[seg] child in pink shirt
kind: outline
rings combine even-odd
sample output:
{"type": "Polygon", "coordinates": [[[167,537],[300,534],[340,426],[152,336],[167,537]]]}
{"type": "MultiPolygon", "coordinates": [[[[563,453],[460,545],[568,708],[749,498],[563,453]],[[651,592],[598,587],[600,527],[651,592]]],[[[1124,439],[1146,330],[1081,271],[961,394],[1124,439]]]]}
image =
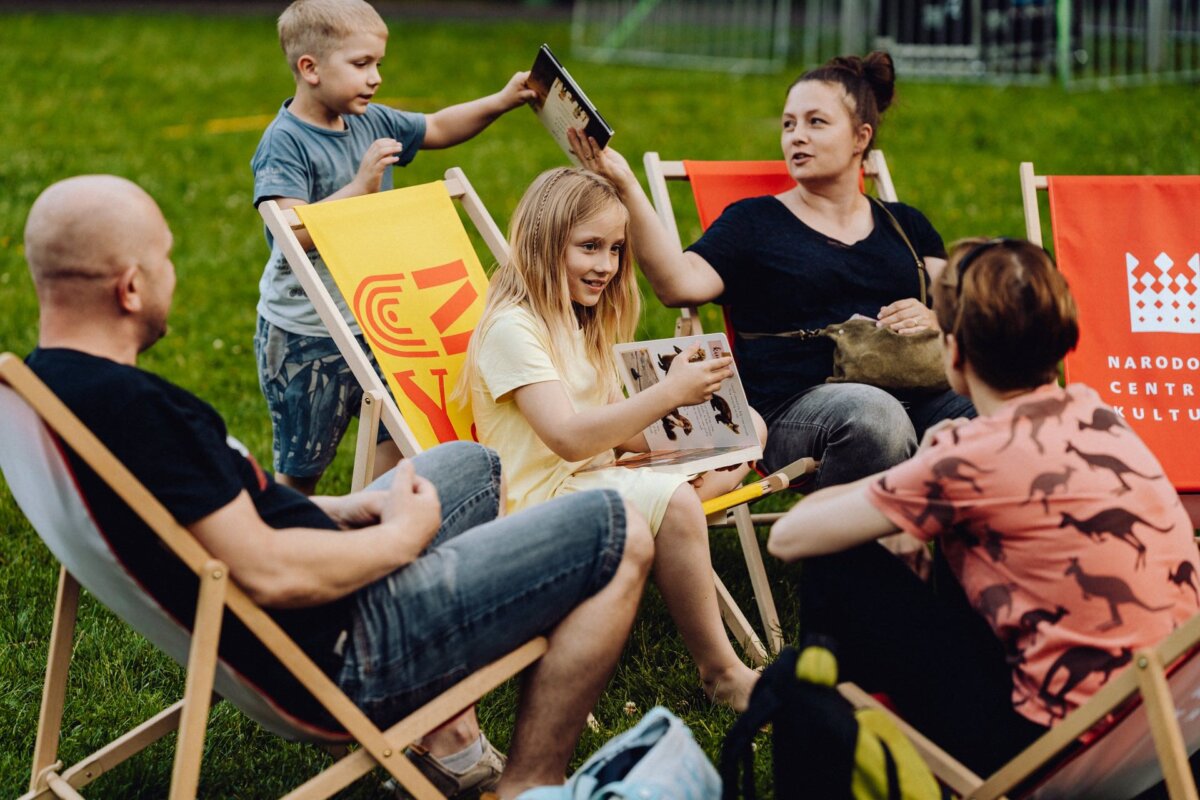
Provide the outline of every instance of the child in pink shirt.
{"type": "Polygon", "coordinates": [[[1093,694],[1130,661],[1134,650],[1156,643],[1200,609],[1200,579],[1191,523],[1156,458],[1116,413],[1085,385],[1058,387],[1056,365],[1078,339],[1074,305],[1065,282],[1043,250],[1024,241],[995,240],[958,247],[935,290],[935,309],[946,336],[946,371],[953,388],[973,401],[981,417],[932,428],[914,458],[857,483],[818,492],[795,507],[772,531],[769,548],[785,560],[818,556],[815,586],[803,586],[804,627],[832,635],[848,650],[841,659],[846,677],[893,696],[902,714],[970,767],[985,773],[1004,762],[1093,694]],[[940,568],[933,588],[896,573],[871,540],[898,530],[938,543],[940,568]]]}

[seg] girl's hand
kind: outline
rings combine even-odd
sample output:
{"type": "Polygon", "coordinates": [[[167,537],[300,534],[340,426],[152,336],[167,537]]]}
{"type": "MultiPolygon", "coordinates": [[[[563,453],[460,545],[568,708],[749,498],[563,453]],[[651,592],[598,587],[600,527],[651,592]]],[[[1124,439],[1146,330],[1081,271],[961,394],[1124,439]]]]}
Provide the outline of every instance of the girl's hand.
{"type": "Polygon", "coordinates": [[[403,145],[393,138],[381,138],[375,140],[368,149],[363,158],[354,180],[359,185],[362,194],[370,194],[380,191],[382,177],[386,168],[398,162],[403,145]]]}
{"type": "Polygon", "coordinates": [[[892,331],[904,335],[912,335],[928,330],[939,330],[936,315],[933,310],[929,308],[914,298],[905,298],[883,307],[879,310],[877,327],[889,327],[892,331]]]}
{"type": "Polygon", "coordinates": [[[636,178],[626,159],[611,147],[601,148],[593,137],[585,136],[582,130],[571,128],[567,131],[568,141],[574,154],[579,158],[585,168],[611,180],[623,194],[630,182],[636,183],[636,178]]]}
{"type": "Polygon", "coordinates": [[[701,349],[701,345],[697,343],[676,355],[663,383],[667,387],[673,401],[672,407],[688,406],[707,402],[720,387],[723,381],[733,376],[732,357],[691,361],[701,349]]]}

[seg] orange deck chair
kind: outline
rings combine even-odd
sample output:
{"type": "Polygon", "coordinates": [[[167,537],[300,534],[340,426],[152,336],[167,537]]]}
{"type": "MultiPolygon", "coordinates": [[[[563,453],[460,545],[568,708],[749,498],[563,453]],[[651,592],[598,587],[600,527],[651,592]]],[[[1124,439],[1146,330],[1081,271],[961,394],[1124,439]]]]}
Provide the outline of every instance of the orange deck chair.
{"type": "MultiPolygon", "coordinates": [[[[731,203],[750,197],[780,193],[795,186],[784,161],[780,159],[765,161],[665,161],[654,151],[645,154],[643,159],[652,200],[661,221],[676,245],[683,248],[667,181],[687,181],[691,186],[701,229],[707,229],[731,203]]],[[[733,525],[737,530],[744,557],[751,572],[753,589],[764,627],[771,632],[771,647],[777,652],[784,644],[777,611],[767,578],[754,525],[774,522],[781,514],[751,514],[746,502],[787,487],[795,480],[816,470],[817,461],[806,457],[759,481],[745,486],[742,491],[706,502],[705,509],[711,525],[733,525]]],[[[863,178],[872,180],[881,199],[895,202],[896,192],[883,153],[872,149],[864,163],[863,178]]],[[[698,308],[686,307],[680,310],[675,333],[679,336],[703,333],[698,308]]],[[[726,316],[725,327],[732,346],[734,335],[726,316]]]]}
{"type": "Polygon", "coordinates": [[[1179,493],[1195,527],[1200,528],[1200,460],[1196,453],[1200,440],[1200,176],[1037,176],[1030,161],[1019,165],[1027,239],[1042,244],[1042,226],[1037,192],[1044,189],[1048,195],[1056,259],[1077,301],[1081,334],[1078,348],[1065,359],[1065,380],[1086,382],[1114,407],[1154,452],[1179,493]]]}

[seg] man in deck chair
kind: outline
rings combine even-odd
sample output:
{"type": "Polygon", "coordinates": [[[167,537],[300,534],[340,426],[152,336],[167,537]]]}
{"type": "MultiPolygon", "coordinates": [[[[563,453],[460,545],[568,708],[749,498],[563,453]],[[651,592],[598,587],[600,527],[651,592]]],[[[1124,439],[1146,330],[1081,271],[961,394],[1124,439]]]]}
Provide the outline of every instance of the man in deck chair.
{"type": "MultiPolygon", "coordinates": [[[[549,635],[549,652],[527,671],[507,768],[482,737],[471,709],[427,737],[417,765],[448,793],[489,787],[510,798],[528,786],[561,782],[585,718],[610,674],[630,628],[653,551],[647,525],[611,492],[582,493],[498,520],[502,506],[499,461],[491,451],[469,443],[446,444],[402,464],[366,491],[344,497],[307,498],[272,481],[243,450],[227,442],[226,426],[215,410],[193,395],[135,366],[138,355],[164,335],[175,283],[171,232],[153,199],[130,181],[110,176],[82,176],[53,184],[35,201],[27,221],[24,246],[40,304],[39,347],[26,359],[30,367],[206,548],[230,567],[231,576],[376,723],[384,728],[457,681],[539,634],[549,635]]],[[[146,590],[177,619],[188,620],[185,569],[80,460],[70,456],[85,499],[115,552],[146,590]]],[[[293,715],[321,718],[315,700],[227,614],[220,655],[293,715]]]]}

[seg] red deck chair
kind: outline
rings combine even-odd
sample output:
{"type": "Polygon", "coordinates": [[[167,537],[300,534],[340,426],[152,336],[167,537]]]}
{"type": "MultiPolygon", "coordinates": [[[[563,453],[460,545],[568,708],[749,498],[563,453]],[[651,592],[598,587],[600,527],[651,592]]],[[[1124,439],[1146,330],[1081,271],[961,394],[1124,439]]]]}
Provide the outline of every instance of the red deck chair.
{"type": "Polygon", "coordinates": [[[1047,190],[1057,265],[1068,280],[1077,301],[1081,336],[1077,349],[1065,359],[1065,380],[1086,382],[1114,407],[1154,452],[1179,493],[1195,527],[1200,528],[1200,460],[1195,456],[1200,437],[1200,176],[1036,176],[1032,162],[1019,165],[1028,240],[1042,244],[1042,229],[1037,190],[1047,190]]]}
{"type": "MultiPolygon", "coordinates": [[[[706,230],[731,203],[750,197],[777,194],[796,186],[783,160],[753,161],[662,161],[657,152],[647,152],[643,158],[653,203],[662,223],[677,245],[682,246],[667,181],[686,181],[690,184],[701,228],[706,230]]],[[[750,514],[745,503],[771,492],[785,488],[798,478],[815,471],[817,464],[813,459],[804,459],[743,488],[740,494],[732,494],[704,504],[712,525],[733,525],[737,530],[751,574],[756,600],[765,625],[773,634],[772,645],[777,652],[782,643],[777,614],[762,562],[754,525],[773,523],[781,514],[750,514]]],[[[898,199],[883,153],[873,149],[864,162],[861,184],[871,179],[880,198],[891,202],[898,199]]],[[[676,335],[694,335],[702,332],[698,309],[682,308],[676,324],[676,335]]],[[[902,556],[913,549],[913,543],[890,542],[887,546],[902,556]]],[[[725,327],[730,343],[736,339],[726,314],[725,327]]]]}

